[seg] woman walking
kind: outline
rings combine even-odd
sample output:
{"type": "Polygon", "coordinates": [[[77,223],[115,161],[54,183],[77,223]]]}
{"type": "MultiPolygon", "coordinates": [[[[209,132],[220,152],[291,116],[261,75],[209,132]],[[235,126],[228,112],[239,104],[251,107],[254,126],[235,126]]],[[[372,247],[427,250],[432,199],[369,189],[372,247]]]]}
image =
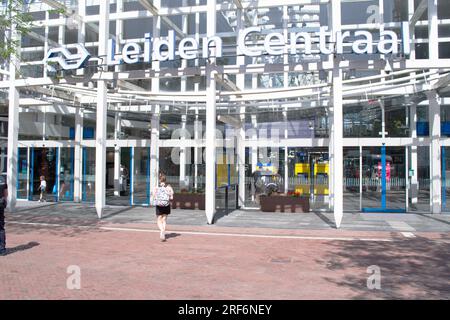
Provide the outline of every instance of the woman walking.
{"type": "Polygon", "coordinates": [[[171,211],[170,202],[173,198],[173,190],[171,186],[166,183],[166,178],[164,174],[159,174],[159,185],[154,189],[153,194],[156,204],[156,208],[157,224],[160,230],[160,238],[162,242],[166,240],[165,236],[167,217],[171,211]]]}

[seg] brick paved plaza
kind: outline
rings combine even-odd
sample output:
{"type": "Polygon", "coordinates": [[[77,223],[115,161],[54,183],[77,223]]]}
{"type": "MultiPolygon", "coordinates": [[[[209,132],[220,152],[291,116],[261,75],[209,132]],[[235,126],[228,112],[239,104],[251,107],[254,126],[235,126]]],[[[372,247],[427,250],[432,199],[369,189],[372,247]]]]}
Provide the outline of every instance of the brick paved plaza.
{"type": "Polygon", "coordinates": [[[99,222],[90,212],[91,208],[84,209],[58,205],[25,209],[7,218],[8,254],[0,259],[0,299],[393,299],[450,299],[450,239],[446,220],[436,224],[436,231],[417,231],[413,232],[369,230],[321,228],[256,228],[220,225],[182,224],[180,214],[172,217],[168,242],[160,242],[151,209],[145,219],[138,220],[136,213],[128,212],[129,220],[121,212],[99,222]],[[381,290],[368,290],[367,285],[367,267],[377,265],[381,272],[381,290]],[[80,289],[68,289],[69,266],[78,266],[81,273],[80,289]],[[78,214],[69,215],[70,210],[76,210],[78,214]]]}

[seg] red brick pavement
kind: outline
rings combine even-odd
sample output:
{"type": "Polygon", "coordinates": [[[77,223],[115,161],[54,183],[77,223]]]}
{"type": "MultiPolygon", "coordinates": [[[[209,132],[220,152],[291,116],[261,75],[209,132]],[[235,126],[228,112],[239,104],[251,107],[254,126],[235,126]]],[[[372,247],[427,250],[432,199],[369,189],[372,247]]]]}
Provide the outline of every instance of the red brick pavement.
{"type": "Polygon", "coordinates": [[[450,299],[449,239],[447,234],[416,234],[417,238],[407,239],[398,233],[378,232],[359,232],[335,230],[283,230],[231,228],[212,226],[199,227],[171,226],[171,237],[164,243],[159,241],[157,232],[147,232],[156,228],[151,224],[113,224],[101,223],[86,228],[25,225],[8,223],[7,228],[9,255],[0,258],[0,299],[359,299],[411,298],[450,299]],[[71,264],[81,267],[81,290],[67,290],[66,282],[69,275],[66,270],[71,264]],[[368,275],[367,266],[378,265],[381,269],[381,290],[368,290],[366,284],[368,275]],[[132,230],[103,229],[98,227],[139,229],[144,231],[132,230]],[[367,241],[363,239],[378,239],[383,241],[367,241]]]}

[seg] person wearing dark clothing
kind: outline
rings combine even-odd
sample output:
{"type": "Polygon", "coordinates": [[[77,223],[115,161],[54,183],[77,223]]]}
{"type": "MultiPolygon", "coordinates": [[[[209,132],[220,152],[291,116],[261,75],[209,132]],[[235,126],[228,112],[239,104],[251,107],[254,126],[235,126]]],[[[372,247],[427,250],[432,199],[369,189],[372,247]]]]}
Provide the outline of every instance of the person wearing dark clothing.
{"type": "Polygon", "coordinates": [[[6,254],[6,236],[4,226],[5,228],[5,218],[4,211],[7,205],[7,186],[6,179],[4,176],[0,176],[0,230],[0,256],[2,256],[6,254]]]}

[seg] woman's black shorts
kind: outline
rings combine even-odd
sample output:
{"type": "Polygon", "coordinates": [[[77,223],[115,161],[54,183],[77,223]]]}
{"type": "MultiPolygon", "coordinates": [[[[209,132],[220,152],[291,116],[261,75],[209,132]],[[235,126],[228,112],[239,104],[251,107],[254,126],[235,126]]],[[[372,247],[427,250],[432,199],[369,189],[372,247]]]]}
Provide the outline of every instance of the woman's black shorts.
{"type": "Polygon", "coordinates": [[[156,206],[156,214],[157,216],[162,215],[168,215],[172,212],[171,211],[170,205],[168,206],[156,206]]]}

